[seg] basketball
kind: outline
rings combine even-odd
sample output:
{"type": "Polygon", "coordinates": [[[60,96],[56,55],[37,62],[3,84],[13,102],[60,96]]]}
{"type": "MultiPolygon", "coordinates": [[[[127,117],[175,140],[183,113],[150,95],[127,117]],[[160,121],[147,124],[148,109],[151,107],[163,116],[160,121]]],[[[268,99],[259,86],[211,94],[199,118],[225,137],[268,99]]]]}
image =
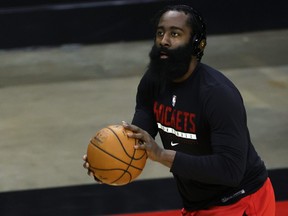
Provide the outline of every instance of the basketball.
{"type": "Polygon", "coordinates": [[[128,130],[127,130],[121,125],[110,125],[98,131],[95,135],[90,141],[88,145],[87,154],[87,158],[89,165],[89,169],[93,172],[95,177],[99,179],[102,183],[115,186],[119,186],[127,184],[131,182],[137,178],[141,173],[145,166],[147,158],[147,154],[145,150],[135,149],[134,146],[139,141],[133,138],[129,138],[127,135],[128,130]]]}

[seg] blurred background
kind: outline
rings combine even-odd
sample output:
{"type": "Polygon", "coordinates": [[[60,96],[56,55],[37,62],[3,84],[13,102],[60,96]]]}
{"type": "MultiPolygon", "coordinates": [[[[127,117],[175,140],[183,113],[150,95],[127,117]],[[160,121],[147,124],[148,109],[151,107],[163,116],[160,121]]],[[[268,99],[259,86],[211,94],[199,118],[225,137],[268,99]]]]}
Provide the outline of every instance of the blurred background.
{"type": "Polygon", "coordinates": [[[194,1],[140,0],[102,0],[98,1],[92,0],[54,0],[50,1],[46,0],[1,0],[0,5],[0,11],[1,19],[0,23],[2,31],[0,37],[1,48],[15,48],[37,46],[58,46],[64,44],[88,44],[103,43],[119,41],[143,40],[150,39],[153,35],[150,21],[158,10],[164,5],[177,3],[182,4],[190,4],[201,12],[208,24],[207,31],[209,35],[214,34],[227,34],[252,31],[257,31],[287,28],[287,6],[285,1],[276,0],[276,1],[269,0],[263,1],[258,0],[252,1],[245,0],[239,1],[234,1],[220,0],[216,2],[208,0],[200,1],[194,1]]]}
{"type": "Polygon", "coordinates": [[[88,142],[96,131],[110,124],[120,124],[122,120],[130,122],[133,115],[137,85],[148,64],[148,54],[153,43],[154,34],[152,24],[152,18],[159,9],[168,4],[188,4],[201,12],[207,23],[208,44],[202,62],[220,70],[234,82],[242,93],[248,114],[248,124],[254,145],[265,162],[274,181],[277,201],[288,200],[287,144],[288,122],[288,68],[287,63],[288,41],[288,3],[280,0],[229,1],[225,0],[213,1],[209,0],[199,1],[123,0],[98,1],[92,0],[0,0],[0,149],[0,215],[98,215],[182,208],[176,191],[170,187],[175,186],[168,169],[158,164],[148,161],[145,169],[137,181],[120,188],[114,188],[95,184],[82,167],[82,157],[86,152],[88,142]],[[149,208],[143,209],[147,190],[154,191],[154,204],[149,208]],[[167,203],[164,196],[158,197],[168,187],[172,192],[165,197],[174,196],[176,205],[167,203]],[[134,201],[134,207],[128,204],[132,197],[134,201]]]}

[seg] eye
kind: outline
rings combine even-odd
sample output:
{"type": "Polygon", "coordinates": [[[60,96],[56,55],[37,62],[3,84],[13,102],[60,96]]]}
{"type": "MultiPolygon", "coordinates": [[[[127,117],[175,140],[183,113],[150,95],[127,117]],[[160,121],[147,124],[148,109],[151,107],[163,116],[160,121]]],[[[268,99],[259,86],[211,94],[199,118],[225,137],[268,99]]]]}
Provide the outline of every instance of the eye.
{"type": "Polygon", "coordinates": [[[181,35],[177,32],[171,32],[171,36],[173,37],[177,37],[181,35]]]}
{"type": "Polygon", "coordinates": [[[158,37],[162,37],[164,34],[164,32],[160,30],[159,29],[156,33],[157,38],[158,37]]]}

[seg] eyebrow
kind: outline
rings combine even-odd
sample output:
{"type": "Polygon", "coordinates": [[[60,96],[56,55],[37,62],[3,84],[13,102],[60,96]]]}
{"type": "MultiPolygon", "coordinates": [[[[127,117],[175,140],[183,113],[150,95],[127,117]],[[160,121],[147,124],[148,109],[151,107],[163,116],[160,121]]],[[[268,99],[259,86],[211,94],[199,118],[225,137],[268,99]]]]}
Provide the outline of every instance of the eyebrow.
{"type": "MultiPolygon", "coordinates": [[[[169,28],[169,29],[174,30],[179,30],[183,32],[184,30],[181,28],[176,26],[172,26],[170,27],[169,28]]],[[[158,26],[157,29],[165,29],[164,26],[158,26]]]]}

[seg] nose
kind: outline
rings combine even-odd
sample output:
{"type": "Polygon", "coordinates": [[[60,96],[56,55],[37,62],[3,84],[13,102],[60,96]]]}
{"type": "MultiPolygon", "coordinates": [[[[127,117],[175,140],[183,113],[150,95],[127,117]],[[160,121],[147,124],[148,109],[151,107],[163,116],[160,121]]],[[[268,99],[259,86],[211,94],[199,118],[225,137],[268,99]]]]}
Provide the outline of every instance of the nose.
{"type": "Polygon", "coordinates": [[[162,47],[170,47],[171,45],[170,37],[166,34],[164,34],[161,39],[160,44],[162,47]]]}

